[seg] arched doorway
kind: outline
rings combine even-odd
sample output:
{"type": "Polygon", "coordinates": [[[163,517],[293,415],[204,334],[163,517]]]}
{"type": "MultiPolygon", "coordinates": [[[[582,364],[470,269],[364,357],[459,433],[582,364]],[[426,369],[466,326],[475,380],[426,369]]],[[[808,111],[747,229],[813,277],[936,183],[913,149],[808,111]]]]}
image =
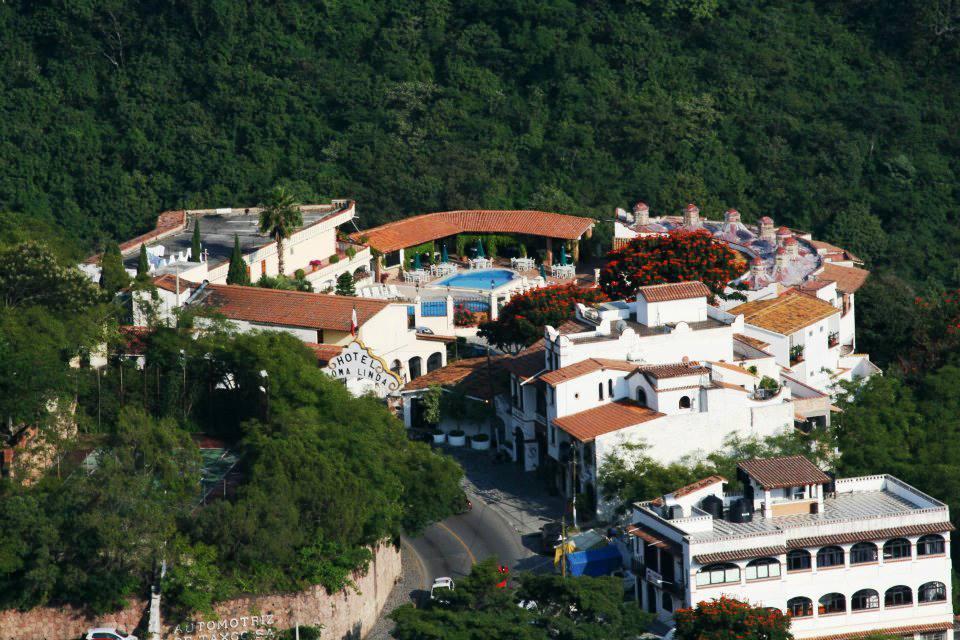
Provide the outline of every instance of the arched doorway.
{"type": "Polygon", "coordinates": [[[410,380],[414,380],[422,375],[422,360],[420,356],[415,356],[409,360],[408,367],[409,368],[410,380]]]}
{"type": "Polygon", "coordinates": [[[428,357],[427,364],[427,372],[433,371],[442,367],[442,354],[439,352],[435,352],[428,357]]]}

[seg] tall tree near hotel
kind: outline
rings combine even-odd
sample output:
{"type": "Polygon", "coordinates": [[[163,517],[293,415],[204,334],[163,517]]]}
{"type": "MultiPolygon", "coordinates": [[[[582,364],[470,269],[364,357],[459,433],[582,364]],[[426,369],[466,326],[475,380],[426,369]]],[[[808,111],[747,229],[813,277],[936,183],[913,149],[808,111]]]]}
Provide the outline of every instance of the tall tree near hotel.
{"type": "Polygon", "coordinates": [[[149,274],[149,263],[145,244],[141,244],[140,249],[137,268],[137,274],[136,276],[139,281],[147,278],[149,274]]]}
{"type": "Polygon", "coordinates": [[[756,606],[723,596],[712,600],[700,602],[695,609],[678,609],[675,615],[676,623],[676,636],[678,640],[792,640],[792,635],[789,630],[791,620],[777,609],[756,606]]]}
{"type": "Polygon", "coordinates": [[[101,273],[100,282],[100,286],[108,296],[111,296],[121,289],[130,284],[130,277],[125,270],[123,266],[122,257],[119,245],[115,242],[109,242],[105,248],[100,260],[101,273]]]}
{"type": "Polygon", "coordinates": [[[715,295],[722,294],[728,282],[742,274],[746,266],[737,254],[722,243],[714,241],[710,233],[703,230],[690,231],[678,230],[665,235],[643,236],[633,239],[626,245],[608,253],[609,262],[601,272],[600,287],[610,298],[615,300],[629,298],[642,286],[666,283],[699,280],[708,286],[715,295]]]}
{"type": "Polygon", "coordinates": [[[276,186],[272,190],[263,204],[259,219],[259,232],[268,234],[277,244],[278,266],[279,274],[283,275],[285,270],[284,257],[284,242],[303,222],[300,206],[292,195],[283,186],[276,186]]]}
{"type": "Polygon", "coordinates": [[[192,262],[201,262],[200,218],[198,216],[195,220],[192,237],[190,260],[192,262]]]}
{"type": "Polygon", "coordinates": [[[342,296],[355,296],[356,294],[353,277],[350,272],[343,272],[337,279],[335,293],[342,296]]]}
{"type": "Polygon", "coordinates": [[[238,236],[239,235],[235,234],[235,240],[233,249],[231,253],[228,273],[226,283],[234,285],[241,285],[246,286],[250,284],[249,274],[247,270],[247,266],[243,259],[238,236]]]}

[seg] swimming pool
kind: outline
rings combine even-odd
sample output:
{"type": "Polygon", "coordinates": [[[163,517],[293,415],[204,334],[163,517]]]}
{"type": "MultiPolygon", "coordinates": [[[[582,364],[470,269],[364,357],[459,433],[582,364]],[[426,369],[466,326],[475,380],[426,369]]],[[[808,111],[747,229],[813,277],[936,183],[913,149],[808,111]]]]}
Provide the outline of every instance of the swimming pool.
{"type": "Polygon", "coordinates": [[[496,289],[516,278],[516,274],[512,271],[504,269],[488,269],[486,270],[471,270],[449,276],[433,283],[434,285],[485,290],[496,289]]]}

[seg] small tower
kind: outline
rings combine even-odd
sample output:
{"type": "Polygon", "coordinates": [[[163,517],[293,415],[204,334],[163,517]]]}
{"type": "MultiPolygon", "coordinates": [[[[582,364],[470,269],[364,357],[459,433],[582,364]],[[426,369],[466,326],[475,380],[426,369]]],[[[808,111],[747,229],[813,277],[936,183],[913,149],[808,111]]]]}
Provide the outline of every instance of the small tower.
{"type": "Polygon", "coordinates": [[[785,247],[779,247],[776,252],[776,270],[780,271],[784,270],[789,262],[789,256],[785,247]]]}
{"type": "Polygon", "coordinates": [[[696,204],[690,203],[684,209],[683,215],[684,227],[699,227],[701,223],[699,215],[700,211],[696,204]]]}
{"type": "Polygon", "coordinates": [[[774,228],[774,221],[769,216],[763,216],[759,221],[760,239],[773,244],[776,240],[774,228]]]}
{"type": "Polygon", "coordinates": [[[739,212],[735,209],[731,208],[726,211],[724,215],[725,217],[725,222],[728,224],[737,224],[741,222],[741,217],[739,212]]]}
{"type": "Polygon", "coordinates": [[[754,288],[759,290],[761,281],[765,274],[764,262],[759,256],[755,256],[750,263],[750,278],[754,288]]]}
{"type": "Polygon", "coordinates": [[[784,246],[787,255],[790,260],[796,260],[799,256],[799,243],[795,237],[788,237],[784,242],[784,246]]]}
{"type": "Polygon", "coordinates": [[[644,201],[638,201],[633,208],[633,212],[635,220],[635,224],[640,225],[645,225],[649,224],[649,207],[644,201]]]}
{"type": "Polygon", "coordinates": [[[789,228],[782,226],[777,230],[776,235],[777,245],[781,247],[785,245],[786,240],[793,235],[789,228]]]}

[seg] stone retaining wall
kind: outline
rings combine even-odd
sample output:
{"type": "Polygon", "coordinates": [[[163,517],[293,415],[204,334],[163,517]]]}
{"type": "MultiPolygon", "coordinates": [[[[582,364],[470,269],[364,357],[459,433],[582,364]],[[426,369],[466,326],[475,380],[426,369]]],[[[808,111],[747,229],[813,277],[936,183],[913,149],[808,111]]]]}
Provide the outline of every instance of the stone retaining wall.
{"type": "MultiPolygon", "coordinates": [[[[199,617],[190,621],[164,620],[164,640],[239,640],[245,630],[251,638],[269,636],[271,627],[281,629],[293,627],[295,623],[305,626],[323,626],[322,638],[336,640],[358,640],[364,637],[375,624],[392,589],[401,576],[401,558],[399,549],[389,544],[377,548],[366,574],[353,577],[358,590],[348,589],[332,595],[318,585],[300,593],[244,597],[222,602],[215,606],[216,615],[199,617]]],[[[70,607],[57,608],[45,607],[24,611],[8,610],[0,612],[0,640],[77,640],[90,628],[95,626],[114,627],[131,631],[142,622],[145,629],[148,604],[146,600],[132,602],[122,611],[91,618],[70,607]]]]}

